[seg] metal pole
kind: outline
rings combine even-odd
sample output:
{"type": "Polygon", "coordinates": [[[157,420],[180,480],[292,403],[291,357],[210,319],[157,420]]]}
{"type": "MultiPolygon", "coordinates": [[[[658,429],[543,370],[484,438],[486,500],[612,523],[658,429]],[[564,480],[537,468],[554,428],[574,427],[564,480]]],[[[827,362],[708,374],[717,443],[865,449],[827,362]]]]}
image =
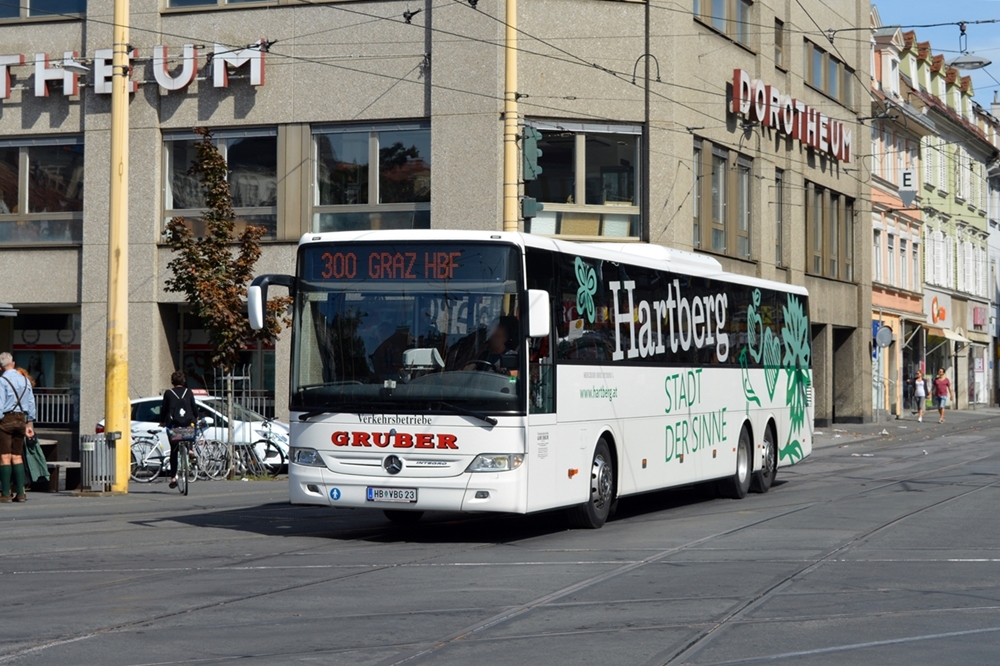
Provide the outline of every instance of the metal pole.
{"type": "Polygon", "coordinates": [[[640,180],[640,187],[642,187],[641,216],[641,229],[640,233],[642,242],[649,242],[651,238],[651,189],[650,156],[651,152],[650,139],[650,60],[651,56],[650,35],[650,0],[645,1],[644,55],[645,64],[644,73],[644,122],[642,138],[642,145],[641,164],[642,176],[640,180]]]}
{"type": "Polygon", "coordinates": [[[122,434],[116,449],[116,481],[111,490],[118,492],[128,492],[130,460],[130,411],[128,391],[128,128],[129,74],[128,46],[129,36],[129,0],[114,0],[110,159],[107,322],[106,375],[105,411],[107,433],[118,432],[122,434]]]}
{"type": "Polygon", "coordinates": [[[506,0],[505,81],[503,179],[503,230],[517,232],[519,227],[519,193],[518,160],[519,154],[517,142],[519,127],[519,116],[517,96],[517,49],[518,45],[517,30],[517,0],[506,0]]]}

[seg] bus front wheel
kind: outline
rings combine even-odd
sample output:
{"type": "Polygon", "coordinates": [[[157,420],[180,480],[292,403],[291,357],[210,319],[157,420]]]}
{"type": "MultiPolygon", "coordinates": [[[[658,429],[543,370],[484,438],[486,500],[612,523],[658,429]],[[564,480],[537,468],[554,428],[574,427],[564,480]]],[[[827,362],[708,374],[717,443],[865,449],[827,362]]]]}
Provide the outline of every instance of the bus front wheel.
{"type": "Polygon", "coordinates": [[[572,526],[587,529],[596,529],[602,527],[610,515],[614,501],[614,475],[613,460],[610,453],[610,448],[605,440],[601,438],[595,449],[590,472],[590,489],[588,502],[569,509],[569,519],[572,526]]]}
{"type": "Polygon", "coordinates": [[[748,430],[745,426],[741,431],[738,441],[735,472],[732,476],[721,480],[719,484],[720,491],[723,496],[733,499],[743,499],[749,490],[752,474],[752,446],[751,437],[748,430]]]}

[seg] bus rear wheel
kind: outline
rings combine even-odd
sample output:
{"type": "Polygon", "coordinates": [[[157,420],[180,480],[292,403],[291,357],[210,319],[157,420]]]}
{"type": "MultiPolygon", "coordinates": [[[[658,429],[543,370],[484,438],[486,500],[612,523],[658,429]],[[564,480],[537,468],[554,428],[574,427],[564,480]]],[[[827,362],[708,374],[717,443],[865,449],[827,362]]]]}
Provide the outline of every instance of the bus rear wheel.
{"type": "Polygon", "coordinates": [[[748,430],[745,426],[741,431],[738,442],[735,473],[730,477],[720,480],[719,485],[720,493],[725,497],[733,499],[744,499],[749,489],[751,481],[752,458],[751,437],[748,430]]]}
{"type": "Polygon", "coordinates": [[[417,523],[421,518],[424,512],[419,511],[393,510],[387,509],[382,511],[386,518],[391,522],[398,525],[411,525],[417,523]]]}
{"type": "Polygon", "coordinates": [[[568,513],[570,524],[575,527],[587,529],[597,529],[603,526],[610,514],[614,503],[614,476],[613,460],[610,453],[610,448],[605,440],[601,439],[596,446],[590,472],[590,492],[588,502],[571,508],[568,513]]]}
{"type": "Polygon", "coordinates": [[[772,428],[768,427],[765,431],[763,442],[762,461],[761,469],[753,474],[751,490],[757,493],[766,493],[772,485],[776,475],[777,467],[777,449],[776,440],[772,428]]]}

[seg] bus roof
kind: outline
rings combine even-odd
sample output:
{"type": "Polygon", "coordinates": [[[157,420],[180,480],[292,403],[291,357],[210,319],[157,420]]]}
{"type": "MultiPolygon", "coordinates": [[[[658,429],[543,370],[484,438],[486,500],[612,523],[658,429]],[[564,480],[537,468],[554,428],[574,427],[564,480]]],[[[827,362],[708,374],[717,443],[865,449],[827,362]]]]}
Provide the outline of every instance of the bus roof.
{"type": "Polygon", "coordinates": [[[710,256],[654,244],[613,242],[577,242],[517,232],[483,231],[440,229],[425,230],[375,230],[311,233],[301,236],[300,246],[315,243],[364,242],[473,241],[500,241],[523,247],[531,247],[592,258],[705,277],[807,296],[808,292],[804,287],[725,271],[720,262],[710,256]]]}

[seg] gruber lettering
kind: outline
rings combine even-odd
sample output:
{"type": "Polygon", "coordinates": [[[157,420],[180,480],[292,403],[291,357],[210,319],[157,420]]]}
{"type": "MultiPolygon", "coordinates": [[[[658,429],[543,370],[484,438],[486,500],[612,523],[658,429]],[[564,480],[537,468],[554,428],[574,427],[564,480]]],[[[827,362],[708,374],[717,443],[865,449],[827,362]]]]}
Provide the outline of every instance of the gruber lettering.
{"type": "Polygon", "coordinates": [[[405,448],[457,450],[457,436],[450,434],[418,433],[414,434],[394,432],[335,431],[331,437],[331,442],[338,447],[354,447],[405,448]]]}

